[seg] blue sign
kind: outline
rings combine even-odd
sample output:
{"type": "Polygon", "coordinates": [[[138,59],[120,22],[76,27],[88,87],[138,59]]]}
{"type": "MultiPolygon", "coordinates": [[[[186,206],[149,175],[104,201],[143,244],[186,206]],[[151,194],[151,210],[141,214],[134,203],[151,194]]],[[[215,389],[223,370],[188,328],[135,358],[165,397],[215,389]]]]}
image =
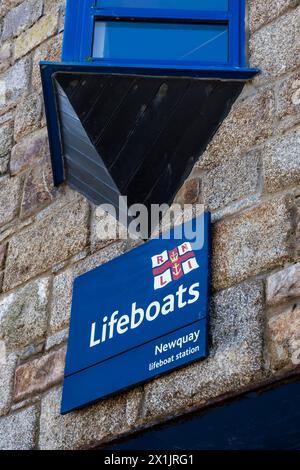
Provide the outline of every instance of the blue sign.
{"type": "Polygon", "coordinates": [[[205,214],[161,236],[75,279],[74,286],[70,328],[61,412],[64,414],[83,406],[203,358],[207,356],[207,335],[209,283],[210,231],[210,213],[205,214]]]}

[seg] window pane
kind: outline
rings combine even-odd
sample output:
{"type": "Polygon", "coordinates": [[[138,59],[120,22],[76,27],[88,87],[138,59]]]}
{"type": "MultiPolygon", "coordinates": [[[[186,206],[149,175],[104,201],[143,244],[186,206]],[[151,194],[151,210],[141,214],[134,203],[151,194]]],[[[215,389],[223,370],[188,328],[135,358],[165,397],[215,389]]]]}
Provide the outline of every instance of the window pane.
{"type": "Polygon", "coordinates": [[[187,24],[124,22],[119,21],[111,22],[107,22],[97,21],[95,25],[94,44],[93,57],[98,58],[136,60],[171,60],[193,61],[225,63],[228,61],[228,25],[222,25],[187,24]]]}
{"type": "Polygon", "coordinates": [[[97,7],[110,8],[153,8],[168,9],[191,10],[228,10],[228,0],[97,0],[97,7]]]}

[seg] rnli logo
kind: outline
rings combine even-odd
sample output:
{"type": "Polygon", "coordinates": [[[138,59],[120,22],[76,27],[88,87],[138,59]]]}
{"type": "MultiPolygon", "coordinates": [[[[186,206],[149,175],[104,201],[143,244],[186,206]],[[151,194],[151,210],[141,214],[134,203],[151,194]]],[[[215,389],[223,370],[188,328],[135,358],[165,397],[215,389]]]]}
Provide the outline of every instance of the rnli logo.
{"type": "Polygon", "coordinates": [[[183,276],[194,270],[199,268],[199,266],[194,252],[189,242],[186,242],[171,250],[166,250],[160,254],[152,257],[152,270],[154,278],[154,290],[163,288],[171,282],[179,279],[183,276]]]}

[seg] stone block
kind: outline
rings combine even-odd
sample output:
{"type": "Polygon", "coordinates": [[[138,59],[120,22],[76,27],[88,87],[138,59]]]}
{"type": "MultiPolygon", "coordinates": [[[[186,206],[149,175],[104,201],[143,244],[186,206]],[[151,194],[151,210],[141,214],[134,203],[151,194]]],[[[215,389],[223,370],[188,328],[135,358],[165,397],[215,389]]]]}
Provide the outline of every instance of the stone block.
{"type": "Polygon", "coordinates": [[[51,202],[54,198],[58,191],[54,186],[51,165],[49,161],[41,161],[28,171],[24,181],[23,193],[21,207],[21,217],[27,217],[51,202]]]}
{"type": "Polygon", "coordinates": [[[1,176],[5,175],[8,171],[9,163],[9,155],[2,157],[0,157],[0,176],[1,176]]]}
{"type": "Polygon", "coordinates": [[[19,142],[13,147],[11,156],[10,165],[10,171],[12,175],[14,175],[26,169],[31,165],[35,163],[39,160],[45,159],[45,158],[49,153],[48,136],[47,131],[45,128],[29,135],[19,142]]]}
{"type": "Polygon", "coordinates": [[[213,228],[213,253],[212,257],[213,287],[218,290],[240,282],[245,279],[284,264],[291,258],[292,221],[291,216],[292,202],[288,195],[263,203],[252,209],[242,213],[231,219],[218,221],[213,228]]]}
{"type": "Polygon", "coordinates": [[[45,342],[44,338],[33,344],[31,344],[27,346],[18,351],[19,362],[23,362],[28,360],[34,356],[40,355],[43,351],[45,346],[45,342]]]}
{"type": "Polygon", "coordinates": [[[80,198],[73,204],[67,205],[57,212],[53,213],[21,232],[12,237],[9,244],[4,281],[3,290],[6,291],[26,281],[40,273],[47,271],[50,267],[74,255],[85,247],[87,242],[88,228],[88,218],[89,210],[87,202],[80,198]]]}
{"type": "Polygon", "coordinates": [[[43,17],[29,29],[19,35],[15,42],[15,51],[14,56],[16,60],[25,55],[40,44],[53,35],[57,32],[58,24],[58,11],[52,10],[51,14],[43,17]]]}
{"type": "Polygon", "coordinates": [[[300,72],[298,71],[281,81],[278,88],[277,99],[277,116],[281,119],[290,116],[296,115],[300,113],[300,72]]]}
{"type": "Polygon", "coordinates": [[[300,31],[300,7],[287,13],[276,21],[257,31],[250,39],[250,66],[259,68],[263,73],[254,80],[257,82],[266,82],[272,79],[277,78],[286,73],[294,70],[300,65],[300,51],[299,47],[300,31]]]}
{"type": "Polygon", "coordinates": [[[19,206],[20,202],[21,180],[19,177],[15,177],[11,178],[7,177],[2,177],[4,178],[0,178],[0,226],[9,222],[18,214],[19,206]]]}
{"type": "Polygon", "coordinates": [[[125,228],[122,224],[118,222],[116,218],[105,210],[103,210],[101,206],[98,207],[94,206],[92,211],[91,224],[91,248],[92,252],[97,251],[107,246],[120,239],[127,239],[127,233],[125,228]]]}
{"type": "Polygon", "coordinates": [[[267,88],[247,97],[243,100],[236,102],[228,116],[222,124],[200,159],[197,163],[196,167],[202,169],[210,169],[235,159],[235,163],[239,166],[239,160],[242,156],[247,154],[252,148],[264,142],[273,134],[273,130],[275,109],[274,93],[272,89],[267,88]]]}
{"type": "Polygon", "coordinates": [[[9,11],[16,6],[20,4],[23,0],[2,0],[0,4],[0,18],[4,17],[8,11],[9,11]]]}
{"type": "Polygon", "coordinates": [[[45,348],[46,351],[48,351],[57,346],[61,345],[61,344],[66,342],[68,338],[69,331],[68,329],[64,329],[64,330],[59,331],[51,336],[48,337],[47,340],[45,348]]]}
{"type": "Polygon", "coordinates": [[[0,46],[0,73],[4,72],[10,65],[11,58],[12,54],[12,45],[10,42],[6,42],[0,46]]]}
{"type": "Polygon", "coordinates": [[[42,107],[42,101],[40,95],[34,93],[30,95],[25,97],[17,107],[16,111],[15,124],[14,135],[15,141],[19,141],[23,137],[39,128],[41,119],[42,107]]]}
{"type": "Polygon", "coordinates": [[[9,153],[12,147],[13,137],[13,123],[11,122],[6,122],[2,125],[0,125],[0,159],[4,156],[8,153],[9,153]]]}
{"type": "Polygon", "coordinates": [[[41,392],[54,385],[62,381],[64,373],[65,359],[65,348],[47,354],[38,359],[31,361],[19,366],[16,370],[15,374],[14,389],[14,400],[22,400],[31,395],[41,392]]]}
{"type": "Polygon", "coordinates": [[[296,129],[295,131],[280,137],[264,145],[262,149],[263,161],[263,167],[264,187],[265,191],[272,193],[291,186],[295,186],[300,183],[300,130],[296,129]]]}
{"type": "Polygon", "coordinates": [[[29,450],[34,448],[35,444],[35,434],[37,422],[37,409],[33,406],[16,413],[0,418],[0,450],[29,450]]]}
{"type": "Polygon", "coordinates": [[[215,210],[225,206],[232,202],[243,198],[256,192],[258,188],[259,174],[260,153],[256,151],[249,153],[246,157],[237,160],[230,161],[211,170],[203,177],[202,192],[202,199],[205,206],[210,210],[215,210]]]}
{"type": "Polygon", "coordinates": [[[16,7],[11,9],[7,14],[4,19],[3,26],[2,39],[3,41],[19,35],[26,29],[30,28],[41,16],[43,11],[43,0],[26,0],[16,7]]]}
{"type": "MultiPolygon", "coordinates": [[[[124,394],[118,397],[100,401],[99,403],[81,410],[73,412],[64,416],[60,415],[61,389],[55,389],[46,395],[42,400],[40,424],[40,430],[39,445],[42,450],[48,449],[55,450],[86,448],[99,444],[104,441],[114,438],[130,429],[130,425],[126,418],[129,406],[128,401],[136,400],[135,407],[140,407],[141,395],[124,394]]],[[[131,413],[135,404],[131,403],[131,413]]]]}
{"type": "Polygon", "coordinates": [[[270,318],[267,323],[267,342],[268,360],[273,371],[276,371],[282,369],[293,369],[300,365],[300,305],[295,304],[295,305],[289,307],[282,312],[270,318]]]}
{"type": "Polygon", "coordinates": [[[199,203],[200,196],[201,190],[201,182],[199,178],[194,177],[187,180],[180,189],[180,190],[176,197],[175,203],[184,204],[195,204],[199,203]]]}
{"type": "Polygon", "coordinates": [[[4,266],[5,259],[6,253],[6,251],[7,245],[4,243],[0,245],[0,272],[1,270],[4,266]]]}
{"type": "Polygon", "coordinates": [[[39,67],[40,61],[60,61],[61,57],[62,40],[62,36],[61,34],[50,39],[38,47],[35,51],[33,57],[33,67],[31,80],[33,89],[38,91],[41,87],[40,65],[39,67]]]}
{"type": "Polygon", "coordinates": [[[3,112],[4,110],[16,105],[24,93],[28,92],[28,88],[30,75],[30,71],[31,63],[30,58],[26,57],[15,63],[13,66],[11,66],[1,77],[0,75],[0,80],[3,80],[5,85],[5,91],[6,89],[4,104],[0,103],[0,112],[3,112]]]}
{"type": "Polygon", "coordinates": [[[4,341],[0,341],[0,396],[0,416],[6,414],[9,410],[11,402],[11,398],[13,385],[13,381],[14,373],[17,361],[17,356],[14,354],[6,354],[6,347],[4,341]]]}
{"type": "Polygon", "coordinates": [[[289,9],[299,5],[299,0],[264,0],[263,2],[258,0],[248,0],[248,9],[249,13],[248,17],[248,21],[250,32],[253,32],[277,18],[289,9]]]}
{"type": "Polygon", "coordinates": [[[266,297],[268,305],[274,306],[292,300],[293,298],[300,297],[300,264],[295,264],[275,273],[268,277],[266,287],[266,297]]]}
{"type": "Polygon", "coordinates": [[[53,284],[53,292],[51,305],[50,326],[51,332],[55,333],[68,326],[69,322],[71,306],[72,295],[73,281],[73,274],[71,268],[54,277],[53,284]]]}
{"type": "Polygon", "coordinates": [[[110,261],[123,254],[130,249],[130,245],[128,245],[126,241],[122,241],[113,244],[93,254],[78,262],[74,267],[73,272],[74,276],[78,276],[83,274],[110,261]]]}
{"type": "Polygon", "coordinates": [[[29,344],[41,340],[45,334],[47,326],[47,309],[49,293],[49,279],[43,278],[26,285],[11,294],[3,294],[0,298],[0,339],[5,342],[7,350],[15,350],[24,347],[29,344]]]}

